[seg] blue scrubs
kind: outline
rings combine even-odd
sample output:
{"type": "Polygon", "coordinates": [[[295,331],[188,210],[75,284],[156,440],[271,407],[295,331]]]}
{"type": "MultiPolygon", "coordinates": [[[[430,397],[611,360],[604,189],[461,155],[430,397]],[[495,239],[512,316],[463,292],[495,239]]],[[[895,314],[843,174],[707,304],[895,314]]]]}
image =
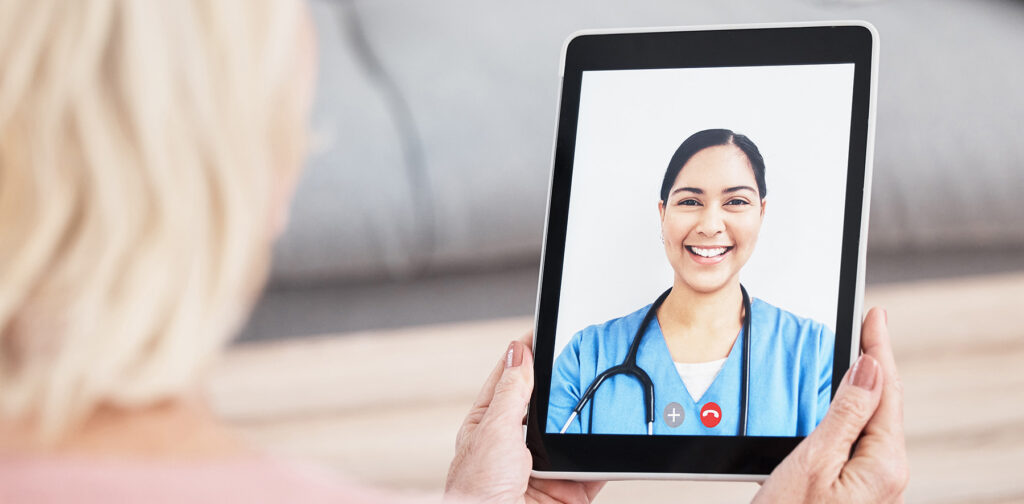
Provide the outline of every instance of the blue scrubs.
{"type": "MultiPolygon", "coordinates": [[[[751,344],[747,434],[757,436],[806,436],[820,423],[830,403],[835,333],[822,324],[796,315],[755,298],[751,302],[751,344]]],[[[744,341],[742,330],[714,381],[698,401],[692,399],[675,367],[656,318],[649,324],[639,348],[636,363],[649,374],[655,388],[655,420],[653,433],[657,435],[738,435],[742,356],[744,341]],[[700,421],[701,409],[712,401],[721,409],[720,423],[708,428],[700,421]],[[682,406],[683,422],[672,428],[665,420],[666,409],[672,402],[682,406]]],[[[558,433],[582,394],[599,373],[624,361],[634,334],[649,309],[649,305],[631,314],[583,329],[574,336],[554,363],[546,431],[558,433]]],[[[579,415],[565,433],[648,434],[642,387],[636,379],[628,375],[616,375],[605,380],[579,415]]]]}

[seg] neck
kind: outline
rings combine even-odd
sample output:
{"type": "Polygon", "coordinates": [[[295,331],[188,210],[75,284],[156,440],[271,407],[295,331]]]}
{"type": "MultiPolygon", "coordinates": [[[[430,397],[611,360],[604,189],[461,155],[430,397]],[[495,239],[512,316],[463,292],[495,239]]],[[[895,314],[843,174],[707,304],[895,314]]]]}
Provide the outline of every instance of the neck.
{"type": "Polygon", "coordinates": [[[672,291],[657,312],[658,321],[673,359],[677,362],[705,362],[727,357],[740,330],[743,316],[742,293],[738,280],[731,282],[725,287],[716,291],[707,293],[695,291],[685,284],[676,280],[672,291]]]}
{"type": "Polygon", "coordinates": [[[666,299],[658,313],[660,319],[665,318],[681,328],[697,330],[730,327],[742,321],[742,292],[738,280],[730,283],[726,286],[716,291],[707,293],[695,291],[685,284],[677,280],[674,284],[672,291],[666,299]]]}
{"type": "Polygon", "coordinates": [[[107,406],[100,407],[83,422],[75,426],[56,441],[48,442],[41,439],[35,425],[29,422],[0,422],[0,452],[59,457],[64,455],[151,459],[207,459],[236,457],[250,453],[246,445],[217,420],[203,402],[197,399],[173,399],[150,406],[130,409],[107,406]]]}

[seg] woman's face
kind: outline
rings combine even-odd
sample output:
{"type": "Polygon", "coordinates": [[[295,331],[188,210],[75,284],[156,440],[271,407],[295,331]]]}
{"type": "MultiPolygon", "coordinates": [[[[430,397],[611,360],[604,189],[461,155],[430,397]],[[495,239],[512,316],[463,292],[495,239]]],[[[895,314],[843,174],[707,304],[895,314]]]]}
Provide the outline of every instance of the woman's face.
{"type": "Polygon", "coordinates": [[[696,292],[708,293],[716,291],[738,279],[738,274],[753,252],[764,215],[765,203],[760,197],[753,171],[746,155],[734,144],[706,148],[695,154],[682,168],[669,192],[668,200],[658,203],[666,254],[675,272],[675,284],[688,286],[696,292]]]}

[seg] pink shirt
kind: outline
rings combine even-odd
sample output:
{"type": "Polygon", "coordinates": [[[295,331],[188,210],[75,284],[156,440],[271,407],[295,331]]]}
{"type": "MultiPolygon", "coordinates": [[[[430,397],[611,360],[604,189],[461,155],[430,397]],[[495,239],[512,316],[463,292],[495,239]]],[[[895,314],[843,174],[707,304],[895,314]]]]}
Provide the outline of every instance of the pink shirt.
{"type": "Polygon", "coordinates": [[[217,461],[130,461],[118,459],[81,458],[65,457],[60,458],[0,456],[0,503],[132,503],[137,502],[154,503],[266,503],[291,502],[300,503],[353,502],[376,504],[391,503],[440,502],[439,498],[415,498],[372,490],[344,481],[323,468],[310,464],[267,457],[258,457],[217,461]]]}

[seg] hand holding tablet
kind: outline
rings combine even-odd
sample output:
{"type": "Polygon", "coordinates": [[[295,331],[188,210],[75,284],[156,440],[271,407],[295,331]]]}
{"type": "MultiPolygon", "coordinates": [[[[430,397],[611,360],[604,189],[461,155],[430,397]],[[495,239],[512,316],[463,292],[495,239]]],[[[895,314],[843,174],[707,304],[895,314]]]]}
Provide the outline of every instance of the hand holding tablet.
{"type": "MultiPolygon", "coordinates": [[[[772,473],[755,497],[756,502],[798,501],[803,502],[897,502],[907,484],[908,470],[902,423],[902,394],[887,331],[884,312],[873,308],[864,321],[862,344],[865,355],[839,388],[834,401],[847,405],[830,409],[820,428],[800,444],[772,473]],[[851,458],[851,446],[856,439],[857,445],[851,458]]],[[[577,482],[530,477],[531,462],[521,436],[519,414],[525,406],[532,388],[530,341],[529,337],[512,344],[492,371],[459,432],[456,444],[456,456],[450,468],[445,495],[456,502],[504,501],[549,502],[590,502],[602,487],[602,481],[577,482]]]]}
{"type": "Polygon", "coordinates": [[[799,445],[772,473],[758,493],[754,502],[899,502],[909,477],[902,421],[902,393],[887,330],[884,311],[876,308],[871,310],[865,319],[862,334],[863,355],[838,390],[834,402],[844,405],[832,409],[820,427],[799,445]],[[850,456],[851,448],[854,442],[858,443],[850,456]]]}

